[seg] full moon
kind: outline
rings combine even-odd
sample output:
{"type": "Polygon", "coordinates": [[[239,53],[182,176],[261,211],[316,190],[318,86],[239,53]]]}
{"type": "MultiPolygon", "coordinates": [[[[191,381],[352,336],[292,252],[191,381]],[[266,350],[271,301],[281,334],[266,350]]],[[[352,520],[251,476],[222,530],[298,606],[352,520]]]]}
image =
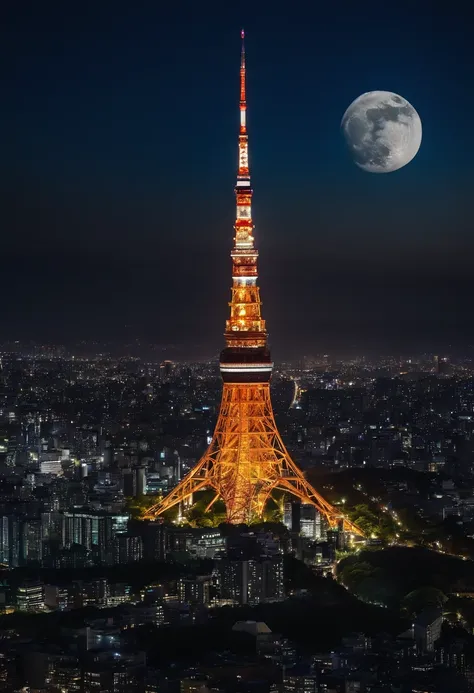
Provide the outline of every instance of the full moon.
{"type": "Polygon", "coordinates": [[[344,114],[341,125],[345,139],[355,162],[358,166],[368,172],[379,173],[391,172],[401,168],[410,162],[416,155],[420,147],[422,136],[422,127],[421,120],[417,112],[409,102],[395,93],[383,91],[372,91],[363,94],[353,101],[344,114]]]}

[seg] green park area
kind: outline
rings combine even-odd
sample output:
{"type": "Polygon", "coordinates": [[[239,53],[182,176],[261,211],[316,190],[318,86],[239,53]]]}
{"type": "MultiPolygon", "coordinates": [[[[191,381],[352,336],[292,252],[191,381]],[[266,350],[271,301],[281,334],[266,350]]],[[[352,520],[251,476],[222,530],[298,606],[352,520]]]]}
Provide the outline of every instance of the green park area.
{"type": "MultiPolygon", "coordinates": [[[[193,528],[204,527],[217,527],[226,521],[225,503],[220,500],[214,501],[215,492],[211,489],[198,492],[195,496],[193,505],[185,511],[181,521],[193,528]]],[[[161,496],[151,496],[147,495],[128,499],[127,506],[128,511],[134,519],[142,519],[147,510],[161,500],[161,496]]],[[[282,508],[283,494],[275,492],[274,498],[270,499],[266,506],[263,518],[255,517],[255,523],[268,522],[278,523],[282,517],[282,508]]],[[[167,522],[178,522],[178,505],[163,513],[163,519],[167,522]]]]}
{"type": "Polygon", "coordinates": [[[337,581],[353,594],[363,601],[398,611],[401,616],[411,617],[427,608],[440,607],[449,621],[467,626],[471,632],[474,627],[474,562],[419,547],[412,548],[395,546],[379,550],[365,550],[346,557],[339,561],[335,570],[337,581]]]}

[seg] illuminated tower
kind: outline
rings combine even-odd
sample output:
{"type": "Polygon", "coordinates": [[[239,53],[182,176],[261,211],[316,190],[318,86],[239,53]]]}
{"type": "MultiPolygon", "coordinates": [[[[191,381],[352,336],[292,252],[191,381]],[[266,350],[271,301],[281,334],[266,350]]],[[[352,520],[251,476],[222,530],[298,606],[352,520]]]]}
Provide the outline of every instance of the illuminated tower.
{"type": "Polygon", "coordinates": [[[258,252],[255,248],[251,210],[252,192],[250,179],[246,119],[246,78],[244,36],[243,30],[241,36],[239,161],[236,188],[236,215],[234,245],[231,253],[232,263],[232,292],[230,304],[230,316],[226,323],[225,338],[226,346],[220,356],[220,368],[223,380],[223,390],[220,412],[212,440],[204,456],[175,489],[170,492],[161,502],[148,509],[144,517],[152,519],[180,502],[190,505],[194,493],[203,489],[214,489],[215,495],[208,508],[218,499],[224,500],[229,523],[245,523],[261,517],[266,503],[274,491],[283,491],[315,506],[327,519],[331,526],[344,525],[345,529],[360,534],[360,530],[315,491],[289,456],[277,429],[270,399],[270,380],[273,366],[268,348],[265,322],[262,318],[257,269],[258,252]]]}

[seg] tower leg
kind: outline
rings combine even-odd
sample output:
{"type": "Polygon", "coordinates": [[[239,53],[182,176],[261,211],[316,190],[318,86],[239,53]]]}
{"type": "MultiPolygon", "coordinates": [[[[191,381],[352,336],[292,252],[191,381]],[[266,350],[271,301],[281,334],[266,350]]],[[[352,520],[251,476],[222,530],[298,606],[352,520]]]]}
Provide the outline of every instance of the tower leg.
{"type": "Polygon", "coordinates": [[[191,507],[193,500],[193,494],[209,486],[209,480],[206,465],[207,461],[204,457],[169,494],[158,503],[148,508],[142,519],[155,519],[164,512],[170,509],[179,503],[184,502],[187,507],[191,507]]]}
{"type": "Polygon", "coordinates": [[[205,512],[209,512],[212,507],[219,498],[219,494],[216,494],[206,508],[205,512]]]}

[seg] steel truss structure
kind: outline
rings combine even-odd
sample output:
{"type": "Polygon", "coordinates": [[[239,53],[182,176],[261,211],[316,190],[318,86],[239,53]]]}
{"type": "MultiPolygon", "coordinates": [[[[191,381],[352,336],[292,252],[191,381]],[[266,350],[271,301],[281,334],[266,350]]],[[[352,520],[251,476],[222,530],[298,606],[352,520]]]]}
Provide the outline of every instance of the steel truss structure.
{"type": "Polygon", "coordinates": [[[191,505],[194,494],[205,489],[213,489],[215,493],[208,510],[218,498],[224,500],[228,521],[235,524],[251,522],[262,517],[266,503],[275,491],[284,492],[316,508],[332,527],[338,526],[351,533],[362,535],[361,530],[339,511],[325,500],[307,481],[288,453],[277,429],[272,408],[269,384],[273,366],[267,344],[266,322],[262,319],[257,269],[258,252],[254,245],[251,203],[253,193],[250,181],[246,119],[246,75],[243,30],[241,37],[239,165],[235,190],[237,203],[234,244],[232,252],[232,292],[229,317],[225,330],[226,347],[221,354],[220,369],[224,383],[220,412],[212,440],[204,456],[179,484],[159,503],[149,508],[143,516],[147,519],[154,519],[177,504],[191,505]]]}

